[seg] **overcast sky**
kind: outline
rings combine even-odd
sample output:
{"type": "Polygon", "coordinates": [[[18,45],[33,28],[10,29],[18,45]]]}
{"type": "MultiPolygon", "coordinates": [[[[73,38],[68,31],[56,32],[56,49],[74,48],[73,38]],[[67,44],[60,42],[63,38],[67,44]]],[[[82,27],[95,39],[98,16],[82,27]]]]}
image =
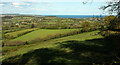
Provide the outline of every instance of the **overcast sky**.
{"type": "MultiPolygon", "coordinates": [[[[26,14],[30,14],[45,15],[99,15],[103,13],[103,11],[99,9],[102,6],[106,5],[106,1],[104,0],[94,0],[94,2],[92,2],[92,0],[87,3],[88,4],[83,4],[83,2],[82,4],[83,0],[38,0],[40,1],[34,0],[18,0],[20,1],[16,0],[2,0],[4,1],[0,1],[0,7],[2,8],[2,12],[3,14],[8,13],[15,13],[26,14]]],[[[84,0],[84,2],[85,2],[89,0],[84,0]]],[[[1,9],[0,11],[1,13],[1,9]]]]}

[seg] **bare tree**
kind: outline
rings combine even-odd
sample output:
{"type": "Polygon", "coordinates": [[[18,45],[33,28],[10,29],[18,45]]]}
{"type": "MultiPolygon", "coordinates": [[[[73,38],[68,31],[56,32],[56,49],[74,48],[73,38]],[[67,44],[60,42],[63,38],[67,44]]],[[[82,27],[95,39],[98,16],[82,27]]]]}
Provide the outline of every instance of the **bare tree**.
{"type": "Polygon", "coordinates": [[[108,1],[106,6],[101,7],[101,9],[106,10],[107,10],[109,14],[113,14],[113,13],[117,15],[118,18],[120,18],[120,0],[110,0],[112,1],[108,1]]]}
{"type": "MultiPolygon", "coordinates": [[[[117,15],[118,18],[120,18],[120,0],[111,0],[107,2],[106,1],[107,5],[105,6],[100,7],[100,9],[104,9],[103,10],[108,12],[109,14],[113,14],[113,13],[117,15]]],[[[85,4],[89,2],[87,1],[91,2],[95,1],[93,0],[88,0],[85,2],[82,3],[85,4]]]]}

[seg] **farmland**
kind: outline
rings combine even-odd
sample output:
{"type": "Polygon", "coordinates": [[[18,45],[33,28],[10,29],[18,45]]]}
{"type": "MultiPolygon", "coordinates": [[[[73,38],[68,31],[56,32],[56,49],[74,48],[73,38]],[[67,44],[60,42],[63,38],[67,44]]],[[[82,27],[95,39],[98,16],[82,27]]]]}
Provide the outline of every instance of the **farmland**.
{"type": "MultiPolygon", "coordinates": [[[[104,18],[61,18],[50,16],[37,17],[31,16],[15,16],[13,17],[3,17],[3,22],[2,43],[2,51],[3,55],[2,58],[3,64],[8,64],[22,65],[20,64],[27,65],[33,64],[37,65],[41,65],[54,63],[56,64],[61,63],[70,65],[68,64],[73,63],[104,63],[111,63],[120,62],[114,58],[116,56],[111,53],[116,52],[114,49],[119,48],[112,42],[115,41],[118,39],[115,35],[115,38],[114,36],[113,33],[119,36],[119,31],[112,31],[107,29],[108,23],[107,25],[107,21],[101,21],[98,19],[104,20],[104,18]],[[111,35],[113,35],[113,36],[109,37],[107,37],[111,35]],[[117,39],[115,40],[113,38],[117,39]]],[[[118,27],[117,27],[115,28],[120,28],[118,27]]]]}
{"type": "MultiPolygon", "coordinates": [[[[60,45],[55,43],[61,43],[67,41],[73,40],[80,41],[84,41],[98,38],[104,38],[102,36],[98,34],[99,35],[94,35],[100,31],[95,31],[93,32],[89,32],[76,35],[74,35],[66,37],[55,39],[44,42],[37,43],[23,46],[16,46],[19,48],[13,47],[8,47],[8,49],[4,48],[3,47],[3,52],[6,51],[8,51],[6,55],[5,53],[5,57],[10,57],[18,55],[27,53],[28,52],[36,49],[45,48],[55,48],[60,45]],[[9,53],[9,51],[13,52],[11,50],[15,51],[13,53],[9,53]],[[16,51],[13,50],[16,49],[16,51]]],[[[89,45],[95,44],[97,43],[92,43],[89,45]]]]}
{"type": "Polygon", "coordinates": [[[12,40],[13,41],[19,40],[22,41],[28,41],[38,38],[43,38],[49,35],[50,35],[53,36],[51,35],[61,34],[65,34],[65,33],[77,30],[78,29],[61,29],[59,30],[60,29],[56,30],[43,29],[39,29],[41,30],[37,30],[22,36],[12,40]]]}
{"type": "Polygon", "coordinates": [[[33,28],[35,29],[30,29],[19,31],[8,33],[5,34],[5,37],[8,39],[14,39],[15,38],[23,35],[33,31],[37,29],[38,28],[33,28]]]}

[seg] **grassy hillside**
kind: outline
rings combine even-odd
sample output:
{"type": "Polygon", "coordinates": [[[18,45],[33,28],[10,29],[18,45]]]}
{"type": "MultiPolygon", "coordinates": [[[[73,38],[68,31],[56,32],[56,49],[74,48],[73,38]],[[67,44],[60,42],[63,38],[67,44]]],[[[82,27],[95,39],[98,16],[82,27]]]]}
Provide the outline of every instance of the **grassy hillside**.
{"type": "Polygon", "coordinates": [[[37,38],[43,38],[48,36],[49,35],[63,34],[66,33],[77,30],[80,30],[78,29],[41,29],[34,31],[30,33],[24,35],[12,40],[13,41],[19,41],[17,40],[22,41],[28,41],[33,40],[37,38]]]}
{"type": "MultiPolygon", "coordinates": [[[[119,53],[120,47],[120,40],[119,42],[120,37],[119,22],[117,27],[116,25],[118,21],[114,20],[109,20],[109,17],[105,18],[98,17],[88,18],[60,18],[53,16],[36,17],[32,16],[24,16],[20,15],[22,16],[15,16],[11,17],[9,16],[3,17],[2,24],[3,24],[2,29],[3,32],[1,32],[0,33],[2,33],[2,44],[1,43],[2,47],[2,57],[0,57],[2,60],[3,65],[47,65],[51,63],[54,65],[60,65],[57,63],[62,63],[62,65],[85,65],[82,63],[92,63],[88,65],[98,65],[100,64],[107,65],[107,63],[109,63],[108,65],[113,65],[117,63],[120,63],[120,51],[119,53]],[[82,64],[77,64],[80,63],[82,64]]],[[[115,18],[117,17],[113,16],[111,16],[115,18]]]]}
{"type": "Polygon", "coordinates": [[[42,48],[49,48],[53,47],[53,48],[59,45],[55,43],[60,43],[66,41],[72,40],[81,41],[89,40],[98,38],[102,38],[102,36],[100,35],[94,35],[100,31],[94,31],[92,32],[88,32],[79,34],[66,37],[55,39],[50,40],[48,41],[37,43],[27,45],[21,46],[17,46],[3,47],[3,60],[8,59],[6,58],[13,57],[18,55],[22,55],[29,52],[30,51],[42,48]]]}

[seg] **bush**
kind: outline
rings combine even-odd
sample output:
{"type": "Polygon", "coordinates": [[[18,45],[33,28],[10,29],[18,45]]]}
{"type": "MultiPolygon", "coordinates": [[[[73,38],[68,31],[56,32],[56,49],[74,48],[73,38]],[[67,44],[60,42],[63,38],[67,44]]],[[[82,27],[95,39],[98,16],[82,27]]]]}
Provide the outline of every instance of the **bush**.
{"type": "Polygon", "coordinates": [[[108,16],[104,17],[105,22],[105,26],[106,26],[110,29],[119,29],[120,27],[120,19],[119,19],[115,16],[113,15],[108,16]]]}
{"type": "Polygon", "coordinates": [[[14,41],[12,42],[7,40],[3,42],[3,45],[6,46],[16,46],[28,44],[28,43],[21,41],[14,41]]]}
{"type": "Polygon", "coordinates": [[[90,30],[91,24],[90,22],[83,22],[81,25],[83,29],[82,30],[87,32],[88,31],[90,30]]]}
{"type": "Polygon", "coordinates": [[[23,35],[33,31],[38,29],[36,28],[32,28],[34,29],[28,29],[20,31],[19,31],[8,33],[4,35],[5,39],[13,39],[23,35]]]}

